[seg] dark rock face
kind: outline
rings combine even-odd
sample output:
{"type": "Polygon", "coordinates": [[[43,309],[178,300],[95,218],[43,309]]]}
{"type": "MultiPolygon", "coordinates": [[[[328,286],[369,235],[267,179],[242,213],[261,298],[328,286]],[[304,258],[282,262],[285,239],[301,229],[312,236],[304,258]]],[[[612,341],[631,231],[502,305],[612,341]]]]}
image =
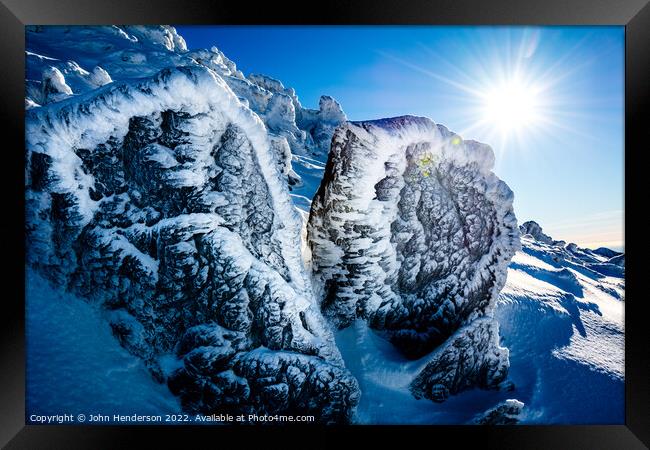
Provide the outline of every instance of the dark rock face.
{"type": "Polygon", "coordinates": [[[313,202],[308,231],[315,273],[322,286],[322,309],[338,326],[345,327],[357,316],[367,318],[373,328],[385,331],[393,342],[407,354],[416,357],[427,353],[440,344],[465,322],[486,314],[494,295],[504,284],[506,266],[518,245],[518,234],[511,206],[512,192],[490,172],[492,154],[490,148],[474,142],[463,143],[459,137],[423,118],[405,117],[374,122],[365,122],[341,127],[335,136],[324,180],[313,202]]]}
{"type": "Polygon", "coordinates": [[[345,124],[335,132],[324,179],[313,202],[308,227],[308,241],[311,247],[314,276],[324,314],[339,327],[347,327],[357,316],[367,319],[369,326],[385,334],[392,343],[409,357],[421,357],[444,344],[449,351],[437,356],[418,378],[414,389],[423,396],[434,399],[430,387],[441,385],[445,396],[471,386],[494,387],[503,380],[507,371],[507,350],[499,347],[497,330],[490,319],[495,298],[505,282],[507,264],[519,246],[519,234],[512,208],[512,191],[492,173],[493,153],[489,147],[472,141],[466,141],[426,118],[401,117],[376,121],[345,124]],[[454,336],[458,329],[482,318],[489,321],[472,327],[475,332],[454,336]]]}
{"type": "Polygon", "coordinates": [[[27,121],[27,231],[29,263],[62,286],[108,309],[114,334],[127,349],[143,358],[160,381],[166,380],[188,411],[263,413],[267,411],[312,414],[323,422],[348,422],[359,397],[357,383],[343,366],[332,336],[312,299],[311,287],[300,256],[300,222],[290,200],[276,157],[262,121],[238,101],[217,74],[199,67],[166,69],[151,79],[133,84],[115,84],[80,102],[62,103],[29,111],[27,121]],[[160,355],[174,353],[181,362],[181,368],[168,374],[159,363],[160,355]]]}
{"type": "Polygon", "coordinates": [[[178,349],[178,354],[183,357],[184,367],[170,378],[169,384],[171,391],[182,397],[185,407],[191,410],[257,414],[304,414],[315,415],[323,422],[328,423],[346,421],[359,400],[358,385],[343,367],[332,364],[326,364],[316,358],[294,352],[273,351],[261,348],[248,352],[237,352],[236,348],[243,334],[228,332],[215,325],[195,327],[187,332],[178,349]]]}

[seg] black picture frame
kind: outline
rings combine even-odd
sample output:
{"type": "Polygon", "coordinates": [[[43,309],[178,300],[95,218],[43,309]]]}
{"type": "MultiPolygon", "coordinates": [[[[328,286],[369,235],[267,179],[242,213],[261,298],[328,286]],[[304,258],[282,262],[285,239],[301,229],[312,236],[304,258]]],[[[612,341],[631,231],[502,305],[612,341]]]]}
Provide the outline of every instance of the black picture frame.
{"type": "Polygon", "coordinates": [[[248,2],[227,1],[119,0],[0,0],[0,76],[2,139],[2,175],[0,235],[3,241],[3,298],[0,316],[0,355],[0,444],[9,449],[66,448],[127,448],[146,438],[148,448],[172,446],[190,448],[197,437],[218,436],[219,441],[235,433],[246,439],[262,437],[286,443],[287,433],[307,431],[318,443],[300,442],[306,446],[340,443],[348,439],[344,435],[361,432],[382,440],[397,438],[407,445],[416,446],[415,433],[425,442],[453,442],[459,449],[470,444],[503,449],[549,448],[556,449],[640,449],[650,447],[650,332],[643,306],[647,299],[642,289],[640,258],[643,253],[630,216],[626,217],[625,228],[627,265],[625,311],[625,425],[563,426],[525,426],[481,427],[477,426],[387,427],[371,426],[336,428],[311,427],[307,428],[245,427],[63,426],[25,425],[24,246],[24,107],[24,26],[35,24],[363,24],[446,25],[624,25],[626,30],[625,149],[625,202],[629,211],[642,200],[643,164],[634,163],[646,151],[650,133],[643,117],[649,117],[650,33],[650,5],[647,0],[470,0],[418,1],[368,0],[319,2],[300,8],[294,5],[273,3],[257,6],[248,2]]]}

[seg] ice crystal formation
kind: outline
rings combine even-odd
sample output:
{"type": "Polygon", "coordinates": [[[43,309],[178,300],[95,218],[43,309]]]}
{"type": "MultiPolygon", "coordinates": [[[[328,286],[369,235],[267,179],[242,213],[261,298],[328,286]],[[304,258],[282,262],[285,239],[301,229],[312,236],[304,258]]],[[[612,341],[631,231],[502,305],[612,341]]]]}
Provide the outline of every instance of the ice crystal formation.
{"type": "Polygon", "coordinates": [[[308,230],[314,276],[323,311],[338,327],[348,326],[357,316],[366,319],[370,327],[385,334],[392,343],[410,357],[417,358],[436,350],[429,365],[414,381],[412,389],[415,394],[438,401],[470,387],[495,387],[506,378],[508,363],[508,350],[499,346],[498,326],[491,317],[497,295],[505,282],[507,265],[519,245],[519,233],[512,207],[513,194],[508,187],[491,172],[495,156],[489,147],[474,141],[464,141],[457,135],[425,118],[407,116],[391,119],[347,124],[337,129],[323,180],[312,205],[308,230]]]}

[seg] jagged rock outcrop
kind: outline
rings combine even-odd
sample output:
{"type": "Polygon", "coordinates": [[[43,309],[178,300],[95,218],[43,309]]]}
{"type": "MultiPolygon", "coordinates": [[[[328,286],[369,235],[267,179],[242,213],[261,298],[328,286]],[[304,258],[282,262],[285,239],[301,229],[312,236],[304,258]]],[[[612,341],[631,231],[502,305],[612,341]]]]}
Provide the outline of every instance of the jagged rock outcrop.
{"type": "Polygon", "coordinates": [[[26,107],[31,108],[56,102],[91,91],[110,82],[152,76],[167,67],[200,66],[209,68],[225,82],[241,101],[260,117],[266,126],[276,158],[276,163],[292,187],[301,183],[300,177],[292,168],[292,154],[309,154],[322,156],[327,154],[334,128],[347,119],[338,102],[328,96],[321,97],[318,110],[303,107],[293,88],[286,87],[279,81],[264,75],[251,75],[247,77],[217,48],[189,50],[183,38],[171,26],[105,26],[97,27],[63,26],[52,27],[28,26],[26,30],[27,53],[26,107]],[[76,61],[66,60],[71,53],[75,55],[76,61]],[[50,75],[55,70],[58,74],[50,75]]]}
{"type": "MultiPolygon", "coordinates": [[[[149,79],[133,82],[115,82],[75,102],[60,102],[27,111],[26,183],[28,262],[59,285],[108,309],[113,332],[126,348],[143,358],[156,376],[180,396],[186,411],[215,412],[274,412],[313,414],[322,422],[348,422],[359,397],[358,386],[343,364],[332,335],[317,308],[300,254],[300,219],[292,204],[264,123],[234,93],[215,71],[196,65],[164,70],[149,79]],[[180,367],[169,374],[159,362],[161,355],[175,353],[180,367]]],[[[166,45],[180,44],[163,33],[166,45]]]]}
{"type": "Polygon", "coordinates": [[[612,276],[618,278],[624,278],[625,272],[625,258],[624,253],[617,252],[607,248],[602,247],[594,250],[580,247],[576,244],[555,240],[542,232],[542,228],[537,222],[527,221],[521,227],[522,239],[525,243],[523,250],[533,256],[538,257],[554,267],[559,268],[568,267],[589,276],[612,276]]]}
{"type": "Polygon", "coordinates": [[[324,179],[313,203],[308,231],[316,279],[322,288],[322,308],[340,326],[346,326],[357,316],[366,317],[374,328],[386,331],[397,346],[416,355],[430,350],[442,342],[462,324],[489,311],[490,302],[505,281],[505,268],[518,246],[518,232],[512,208],[512,192],[490,172],[494,157],[490,148],[475,142],[467,142],[426,118],[401,117],[377,121],[346,124],[336,132],[324,179]]]}
{"type": "Polygon", "coordinates": [[[528,221],[520,225],[520,230],[522,235],[530,235],[534,239],[547,244],[551,244],[555,241],[551,237],[543,233],[542,228],[537,222],[533,221],[528,221]]]}
{"type": "Polygon", "coordinates": [[[416,398],[427,398],[436,402],[443,402],[450,396],[475,387],[485,389],[499,389],[501,383],[505,381],[509,367],[508,350],[500,346],[499,339],[498,326],[496,322],[490,318],[482,318],[472,322],[467,326],[460,329],[435,351],[426,367],[420,372],[410,385],[410,390],[416,398]]]}
{"type": "Polygon", "coordinates": [[[324,178],[313,202],[308,227],[308,241],[311,248],[314,279],[324,313],[339,327],[345,327],[358,317],[366,318],[370,327],[381,332],[408,357],[420,357],[438,348],[438,352],[414,383],[413,390],[428,398],[440,399],[471,386],[494,387],[504,380],[507,369],[507,350],[499,347],[497,327],[491,318],[495,298],[505,282],[507,265],[519,246],[519,232],[512,209],[513,193],[491,171],[495,156],[489,146],[466,140],[425,118],[407,116],[369,122],[348,123],[338,128],[334,136],[324,178]],[[433,388],[445,392],[440,396],[431,393],[433,388]]]}
{"type": "Polygon", "coordinates": [[[328,155],[330,149],[332,137],[336,128],[348,119],[347,118],[340,105],[336,100],[329,96],[321,96],[318,110],[314,110],[306,108],[300,108],[297,119],[297,123],[299,127],[307,132],[309,136],[309,147],[314,155],[320,156],[324,156],[328,155]]]}
{"type": "Polygon", "coordinates": [[[491,408],[484,413],[479,415],[474,419],[473,424],[482,425],[513,425],[519,423],[521,414],[525,405],[517,399],[508,399],[491,408]]]}

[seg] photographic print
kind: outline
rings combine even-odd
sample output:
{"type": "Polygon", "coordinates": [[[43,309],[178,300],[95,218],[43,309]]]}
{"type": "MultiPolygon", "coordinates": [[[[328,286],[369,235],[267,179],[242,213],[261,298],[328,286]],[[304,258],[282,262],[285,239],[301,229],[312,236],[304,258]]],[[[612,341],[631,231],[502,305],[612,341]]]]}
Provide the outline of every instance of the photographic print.
{"type": "Polygon", "coordinates": [[[625,424],[624,355],[625,252],[624,239],[624,131],[625,29],[621,26],[53,26],[25,27],[26,417],[27,424],[156,425],[318,424],[395,425],[625,424]]]}

